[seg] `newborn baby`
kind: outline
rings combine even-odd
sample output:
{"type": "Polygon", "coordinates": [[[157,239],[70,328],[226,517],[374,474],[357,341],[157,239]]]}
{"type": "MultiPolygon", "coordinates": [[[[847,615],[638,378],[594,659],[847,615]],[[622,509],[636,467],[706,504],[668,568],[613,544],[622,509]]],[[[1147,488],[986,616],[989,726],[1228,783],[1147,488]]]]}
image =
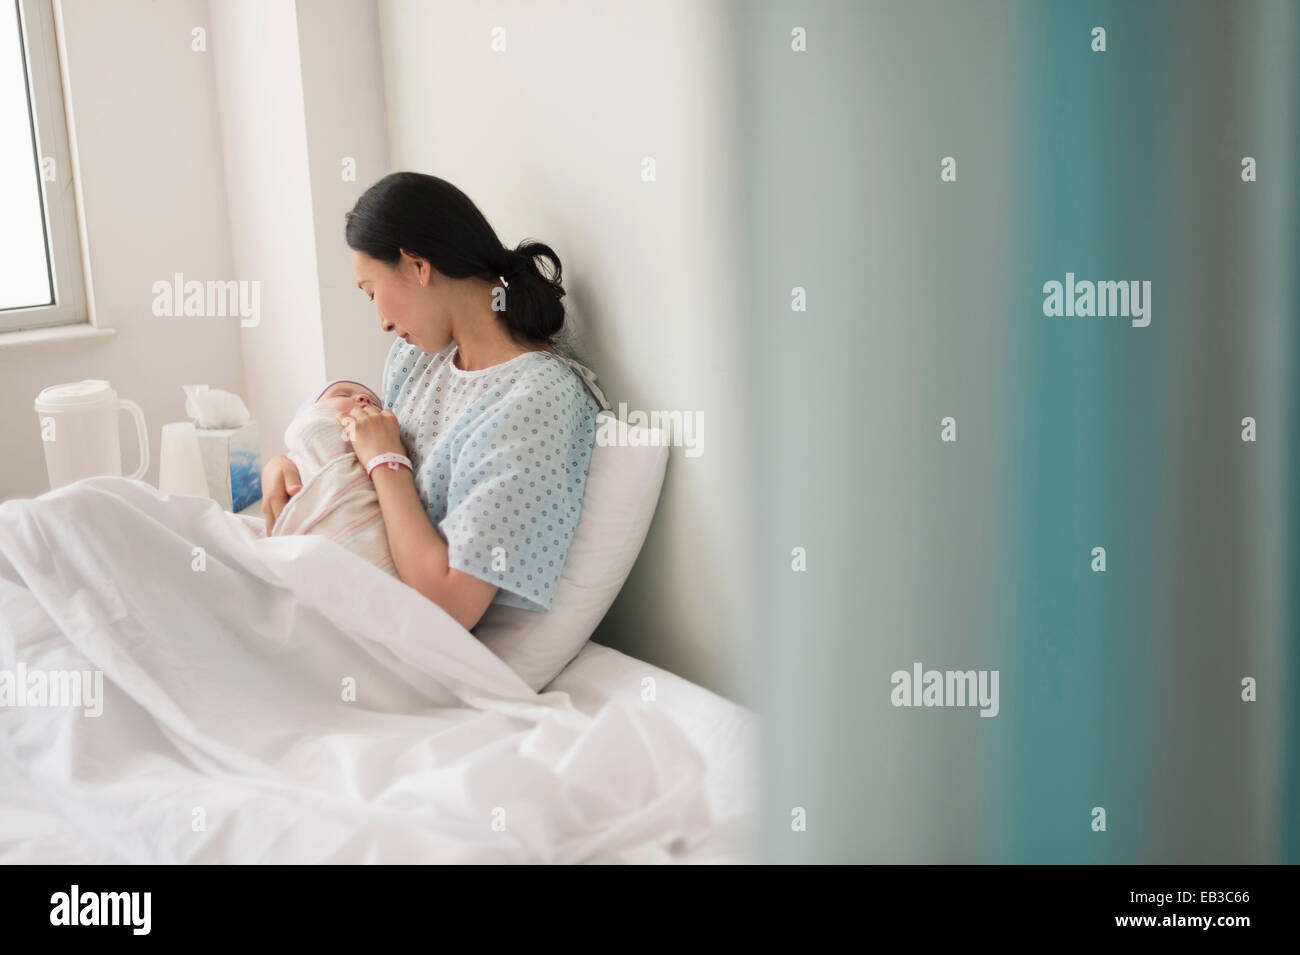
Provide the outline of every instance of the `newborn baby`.
{"type": "Polygon", "coordinates": [[[288,502],[274,523],[271,535],[314,534],[326,536],[391,574],[398,575],[389,550],[380,506],[374,486],[345,436],[336,416],[363,402],[382,409],[382,403],[375,393],[357,381],[331,381],[295,414],[284,434],[288,457],[296,464],[303,486],[288,502]]]}

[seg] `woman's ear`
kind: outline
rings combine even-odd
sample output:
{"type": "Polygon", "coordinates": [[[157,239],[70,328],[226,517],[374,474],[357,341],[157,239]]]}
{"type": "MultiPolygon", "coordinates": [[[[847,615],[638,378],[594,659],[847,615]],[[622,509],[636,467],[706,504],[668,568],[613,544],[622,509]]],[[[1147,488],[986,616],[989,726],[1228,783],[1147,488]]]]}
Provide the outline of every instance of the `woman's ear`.
{"type": "Polygon", "coordinates": [[[415,255],[403,249],[401,253],[404,265],[408,265],[412,268],[415,279],[421,286],[427,286],[431,278],[432,267],[428,261],[421,256],[415,255]]]}

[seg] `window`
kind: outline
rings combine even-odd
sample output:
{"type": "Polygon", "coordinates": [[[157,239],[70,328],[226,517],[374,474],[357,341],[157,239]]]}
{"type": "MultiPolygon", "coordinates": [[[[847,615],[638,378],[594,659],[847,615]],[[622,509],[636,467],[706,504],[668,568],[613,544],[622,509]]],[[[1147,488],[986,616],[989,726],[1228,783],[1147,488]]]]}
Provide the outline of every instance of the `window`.
{"type": "Polygon", "coordinates": [[[0,0],[0,332],[88,322],[73,184],[53,12],[51,0],[0,0]]]}

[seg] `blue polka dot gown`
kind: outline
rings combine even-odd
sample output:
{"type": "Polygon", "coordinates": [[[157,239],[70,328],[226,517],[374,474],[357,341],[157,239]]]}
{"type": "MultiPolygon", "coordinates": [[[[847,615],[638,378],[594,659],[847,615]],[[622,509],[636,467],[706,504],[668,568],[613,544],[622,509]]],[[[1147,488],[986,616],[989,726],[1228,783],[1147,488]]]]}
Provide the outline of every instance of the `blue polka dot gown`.
{"type": "Polygon", "coordinates": [[[493,602],[538,612],[549,611],[578,521],[595,437],[597,405],[576,373],[562,358],[545,351],[531,351],[489,368],[466,372],[454,366],[456,342],[434,355],[399,340],[395,341],[385,361],[382,389],[383,404],[399,418],[402,441],[413,464],[417,490],[433,524],[448,543],[449,566],[499,586],[493,602]]]}

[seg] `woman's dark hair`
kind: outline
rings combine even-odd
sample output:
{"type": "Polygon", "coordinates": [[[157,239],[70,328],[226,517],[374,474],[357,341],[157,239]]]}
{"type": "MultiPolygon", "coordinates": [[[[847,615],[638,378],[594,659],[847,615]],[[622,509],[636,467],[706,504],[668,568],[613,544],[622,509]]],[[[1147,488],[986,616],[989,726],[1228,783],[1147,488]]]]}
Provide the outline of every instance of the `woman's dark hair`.
{"type": "Polygon", "coordinates": [[[368,188],[346,216],[345,239],[349,248],[391,265],[397,263],[403,250],[426,259],[441,273],[452,278],[481,277],[495,284],[502,275],[508,284],[504,298],[505,309],[500,315],[514,339],[524,344],[550,344],[563,328],[565,316],[560,259],[548,245],[527,239],[513,250],[504,247],[480,210],[460,189],[439,177],[408,171],[389,174],[368,188]],[[538,257],[551,260],[550,276],[538,269],[538,257]]]}

